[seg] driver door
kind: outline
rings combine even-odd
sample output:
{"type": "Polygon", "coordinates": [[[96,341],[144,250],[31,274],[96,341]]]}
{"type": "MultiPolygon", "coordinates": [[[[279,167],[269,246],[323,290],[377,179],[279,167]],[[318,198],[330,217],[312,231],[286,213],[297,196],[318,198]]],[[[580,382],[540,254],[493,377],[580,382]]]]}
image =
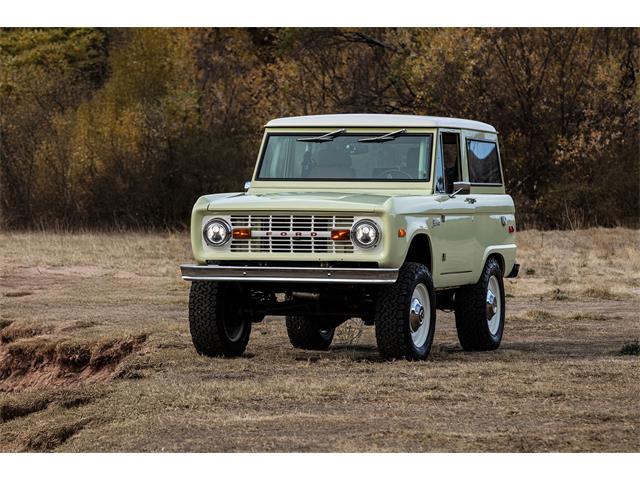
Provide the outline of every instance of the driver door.
{"type": "Polygon", "coordinates": [[[435,199],[440,203],[440,218],[435,218],[429,226],[432,230],[432,238],[435,244],[433,261],[434,265],[434,274],[438,276],[437,285],[442,287],[462,285],[473,281],[473,265],[476,248],[475,219],[475,199],[468,195],[453,195],[453,182],[462,181],[462,153],[461,131],[440,129],[438,136],[438,144],[436,150],[436,160],[434,190],[435,199]]]}

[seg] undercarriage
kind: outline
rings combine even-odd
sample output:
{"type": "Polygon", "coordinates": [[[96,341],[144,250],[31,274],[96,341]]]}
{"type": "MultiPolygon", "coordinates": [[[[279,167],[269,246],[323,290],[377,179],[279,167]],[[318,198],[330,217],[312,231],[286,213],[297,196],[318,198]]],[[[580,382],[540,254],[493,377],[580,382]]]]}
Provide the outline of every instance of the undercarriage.
{"type": "Polygon", "coordinates": [[[261,321],[266,315],[287,316],[302,316],[314,318],[321,328],[335,328],[348,319],[356,317],[364,320],[365,324],[372,325],[375,312],[375,302],[379,287],[367,285],[335,285],[257,282],[257,283],[230,284],[226,286],[237,296],[247,301],[239,303],[246,305],[238,310],[256,321],[261,321]]]}

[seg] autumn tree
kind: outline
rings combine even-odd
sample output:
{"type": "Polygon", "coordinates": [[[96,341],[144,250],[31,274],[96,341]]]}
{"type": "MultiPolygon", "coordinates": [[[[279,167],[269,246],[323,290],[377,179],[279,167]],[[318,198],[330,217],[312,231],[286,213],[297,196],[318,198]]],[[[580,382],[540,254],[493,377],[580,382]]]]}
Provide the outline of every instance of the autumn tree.
{"type": "Polygon", "coordinates": [[[252,171],[264,122],[278,116],[357,112],[425,114],[480,119],[499,129],[507,189],[516,201],[521,226],[573,228],[584,225],[638,225],[639,194],[638,29],[555,29],[257,28],[230,29],[0,29],[0,220],[7,226],[28,227],[51,222],[64,226],[186,226],[194,199],[202,193],[239,190],[252,171]]]}

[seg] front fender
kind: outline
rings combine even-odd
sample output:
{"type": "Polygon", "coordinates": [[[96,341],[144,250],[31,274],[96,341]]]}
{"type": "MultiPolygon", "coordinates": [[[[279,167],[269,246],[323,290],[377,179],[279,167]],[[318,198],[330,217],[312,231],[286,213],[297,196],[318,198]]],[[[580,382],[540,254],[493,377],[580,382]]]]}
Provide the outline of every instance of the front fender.
{"type": "MultiPolygon", "coordinates": [[[[387,235],[388,248],[385,249],[387,256],[384,266],[390,268],[400,268],[404,262],[414,239],[420,235],[427,235],[431,251],[431,244],[430,231],[427,222],[428,219],[427,214],[410,214],[390,213],[388,217],[389,228],[387,230],[387,235]],[[399,237],[399,229],[405,230],[405,237],[399,237]]],[[[432,252],[428,251],[429,258],[432,258],[432,252]]]]}
{"type": "Polygon", "coordinates": [[[229,193],[221,193],[204,195],[198,198],[193,207],[191,216],[190,229],[190,236],[193,254],[195,259],[199,262],[204,262],[204,254],[202,250],[202,217],[207,214],[209,205],[223,199],[244,194],[240,192],[231,192],[229,193]]]}

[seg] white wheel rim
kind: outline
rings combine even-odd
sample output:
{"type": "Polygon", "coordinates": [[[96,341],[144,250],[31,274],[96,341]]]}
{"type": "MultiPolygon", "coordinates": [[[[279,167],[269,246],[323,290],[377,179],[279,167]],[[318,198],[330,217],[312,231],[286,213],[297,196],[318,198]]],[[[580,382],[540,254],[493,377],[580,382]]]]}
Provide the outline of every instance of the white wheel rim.
{"type": "Polygon", "coordinates": [[[499,329],[501,316],[501,311],[502,307],[501,302],[501,296],[500,285],[497,278],[495,276],[491,276],[488,283],[486,302],[487,319],[489,330],[492,335],[496,335],[499,329]]]}
{"type": "Polygon", "coordinates": [[[414,289],[409,307],[409,323],[412,341],[416,348],[421,348],[426,342],[430,327],[430,301],[427,289],[425,285],[420,283],[414,289]]]}

